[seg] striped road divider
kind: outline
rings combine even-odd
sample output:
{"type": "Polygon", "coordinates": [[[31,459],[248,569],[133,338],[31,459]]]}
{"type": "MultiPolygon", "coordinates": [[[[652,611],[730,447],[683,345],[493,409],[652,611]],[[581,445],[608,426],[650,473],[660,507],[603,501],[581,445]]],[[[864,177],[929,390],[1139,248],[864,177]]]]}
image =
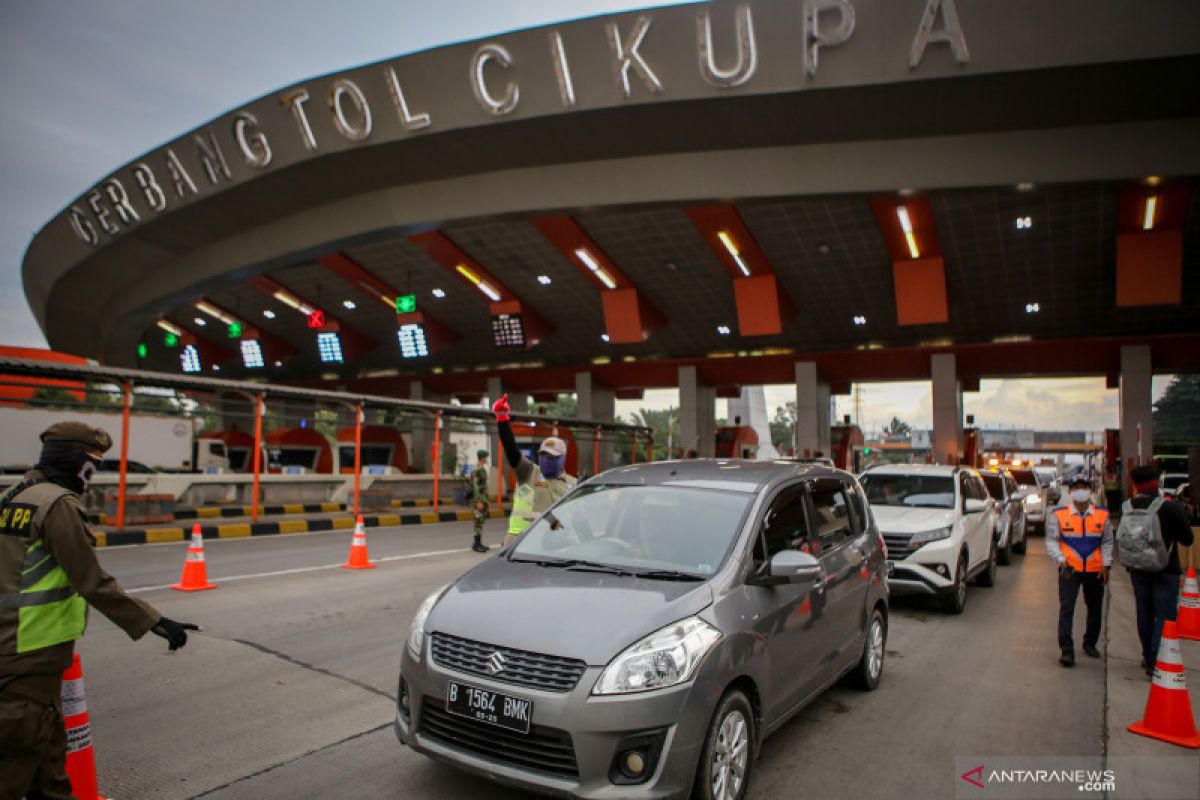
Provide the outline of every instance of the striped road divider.
{"type": "MultiPolygon", "coordinates": [[[[338,530],[353,530],[355,523],[354,517],[342,517],[202,525],[201,531],[206,540],[338,530]]],[[[92,531],[97,547],[183,541],[190,537],[191,528],[175,526],[117,531],[92,531]]],[[[365,527],[403,526],[474,520],[474,512],[467,510],[394,514],[363,515],[365,527]]],[[[488,515],[492,518],[507,517],[507,509],[491,508],[488,515]]]]}
{"type": "MultiPolygon", "coordinates": [[[[260,506],[258,514],[267,516],[301,514],[306,513],[333,513],[347,510],[346,504],[327,502],[311,504],[289,504],[260,506]]],[[[223,506],[175,509],[174,515],[177,520],[252,516],[252,506],[223,506]]],[[[395,499],[391,501],[391,508],[410,508],[429,507],[433,502],[429,499],[395,499]]],[[[453,498],[443,498],[442,504],[453,505],[453,498]]]]}

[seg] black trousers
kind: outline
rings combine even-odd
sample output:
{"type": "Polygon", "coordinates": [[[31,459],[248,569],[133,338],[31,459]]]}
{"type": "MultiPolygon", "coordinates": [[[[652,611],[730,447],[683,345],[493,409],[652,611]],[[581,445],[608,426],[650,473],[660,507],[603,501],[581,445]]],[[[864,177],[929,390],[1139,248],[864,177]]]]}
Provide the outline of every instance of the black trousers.
{"type": "Polygon", "coordinates": [[[1085,573],[1061,570],[1058,579],[1060,607],[1059,611],[1058,638],[1060,650],[1065,654],[1074,654],[1073,625],[1074,613],[1079,591],[1082,586],[1087,613],[1087,618],[1083,645],[1094,647],[1098,644],[1101,629],[1104,588],[1102,573],[1097,572],[1085,573]]]}
{"type": "Polygon", "coordinates": [[[1179,575],[1167,572],[1145,572],[1129,570],[1135,597],[1137,628],[1142,647],[1142,656],[1150,666],[1156,663],[1164,621],[1176,621],[1179,590],[1179,575]]]}

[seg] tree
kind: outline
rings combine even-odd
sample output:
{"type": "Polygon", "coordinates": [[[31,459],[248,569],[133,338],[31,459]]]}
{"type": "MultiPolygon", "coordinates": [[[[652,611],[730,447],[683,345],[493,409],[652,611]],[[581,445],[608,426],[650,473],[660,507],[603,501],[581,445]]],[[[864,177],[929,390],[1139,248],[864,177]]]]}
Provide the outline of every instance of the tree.
{"type": "MultiPolygon", "coordinates": [[[[651,428],[654,444],[653,450],[655,460],[659,460],[672,457],[668,452],[668,430],[670,430],[671,447],[676,451],[680,449],[679,432],[679,416],[678,409],[673,407],[663,410],[641,409],[631,415],[631,424],[651,428]]],[[[638,448],[644,452],[644,446],[638,448]]]]}
{"type": "Polygon", "coordinates": [[[554,403],[535,403],[530,410],[533,414],[551,419],[570,419],[578,417],[578,403],[574,395],[568,394],[560,394],[554,403]]]}
{"type": "Polygon", "coordinates": [[[40,386],[33,391],[30,404],[47,408],[63,408],[78,407],[80,401],[73,393],[63,388],[55,386],[40,386]]]}
{"type": "Polygon", "coordinates": [[[895,416],[894,415],[888,425],[883,428],[882,433],[886,438],[909,438],[912,433],[912,426],[895,416]]]}
{"type": "Polygon", "coordinates": [[[769,424],[772,445],[781,452],[785,452],[793,446],[793,432],[797,417],[797,402],[790,401],[781,407],[777,407],[774,419],[769,424]]]}
{"type": "Polygon", "coordinates": [[[1161,443],[1169,442],[1173,444],[1200,444],[1200,374],[1176,375],[1160,399],[1154,404],[1152,417],[1154,441],[1161,443]]]}

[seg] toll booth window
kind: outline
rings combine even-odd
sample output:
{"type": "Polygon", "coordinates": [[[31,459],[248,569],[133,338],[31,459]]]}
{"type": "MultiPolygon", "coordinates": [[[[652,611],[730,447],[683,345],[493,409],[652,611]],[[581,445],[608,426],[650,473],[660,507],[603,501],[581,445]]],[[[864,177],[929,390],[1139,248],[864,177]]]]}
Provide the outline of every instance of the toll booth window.
{"type": "Polygon", "coordinates": [[[310,469],[315,469],[318,456],[318,448],[291,448],[282,448],[278,451],[276,460],[280,467],[298,466],[310,469]]]}
{"type": "MultiPolygon", "coordinates": [[[[388,445],[368,445],[364,444],[361,448],[361,457],[360,462],[362,467],[373,466],[386,466],[392,464],[392,447],[388,445]]],[[[354,466],[354,447],[350,445],[342,445],[339,450],[339,468],[352,470],[354,466]]]]}
{"type": "Polygon", "coordinates": [[[230,468],[235,471],[242,471],[247,469],[247,461],[250,454],[250,450],[246,448],[231,448],[229,452],[230,468]]]}
{"type": "Polygon", "coordinates": [[[813,491],[811,496],[816,517],[817,532],[822,551],[835,548],[853,536],[849,515],[849,504],[844,494],[840,489],[830,488],[820,488],[813,491]]]}
{"type": "Polygon", "coordinates": [[[764,519],[763,531],[756,544],[755,551],[755,565],[760,566],[777,553],[784,550],[809,550],[808,522],[805,514],[804,501],[805,489],[803,485],[785,488],[780,495],[773,501],[764,519]]]}

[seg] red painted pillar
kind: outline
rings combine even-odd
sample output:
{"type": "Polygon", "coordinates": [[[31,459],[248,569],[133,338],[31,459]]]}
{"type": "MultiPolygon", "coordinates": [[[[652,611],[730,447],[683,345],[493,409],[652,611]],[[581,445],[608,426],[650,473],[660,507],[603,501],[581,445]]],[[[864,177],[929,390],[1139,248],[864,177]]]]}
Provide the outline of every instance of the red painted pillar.
{"type": "Polygon", "coordinates": [[[363,416],[362,403],[360,402],[356,405],[355,432],[354,477],[354,490],[353,507],[356,520],[360,512],[361,466],[361,443],[363,416]]]}
{"type": "Polygon", "coordinates": [[[259,509],[260,475],[262,467],[262,430],[264,407],[264,396],[260,394],[255,397],[255,424],[253,462],[252,501],[252,521],[256,523],[259,509]]]}
{"type": "Polygon", "coordinates": [[[123,386],[123,401],[121,447],[119,471],[119,479],[117,513],[117,530],[124,530],[127,484],[128,449],[132,387],[130,382],[126,381],[123,386]]]}

